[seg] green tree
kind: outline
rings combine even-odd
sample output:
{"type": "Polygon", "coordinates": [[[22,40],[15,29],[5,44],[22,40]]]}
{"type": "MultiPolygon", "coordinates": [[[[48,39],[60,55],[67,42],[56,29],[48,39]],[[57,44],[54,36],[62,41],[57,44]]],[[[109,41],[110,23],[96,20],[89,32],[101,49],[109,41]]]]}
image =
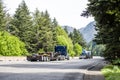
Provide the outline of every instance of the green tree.
{"type": "Polygon", "coordinates": [[[12,18],[10,14],[8,12],[5,17],[6,21],[6,28],[5,28],[7,32],[10,32],[10,28],[11,24],[10,24],[12,20],[12,18]]]}
{"type": "Polygon", "coordinates": [[[120,58],[120,53],[119,55],[120,51],[119,49],[120,47],[120,36],[119,31],[120,33],[120,27],[119,29],[120,25],[120,0],[89,0],[88,8],[85,9],[87,10],[83,12],[82,16],[88,16],[92,15],[94,18],[96,22],[96,29],[98,33],[97,34],[95,38],[96,38],[95,41],[99,44],[103,44],[107,47],[106,48],[104,55],[105,57],[110,59],[111,60],[117,59],[120,58]]]}
{"type": "Polygon", "coordinates": [[[55,26],[58,24],[54,22],[56,21],[54,21],[52,22],[50,17],[48,11],[42,12],[40,12],[37,8],[33,15],[34,27],[34,35],[35,33],[34,38],[34,44],[33,42],[34,49],[36,49],[35,53],[36,52],[37,52],[42,49],[46,52],[53,51],[55,43],[56,42],[54,37],[52,36],[55,36],[56,32],[55,31],[55,26]]]}
{"type": "Polygon", "coordinates": [[[55,17],[52,22],[54,27],[57,27],[58,25],[58,23],[55,17]]]}
{"type": "Polygon", "coordinates": [[[22,42],[16,37],[12,35],[7,32],[2,31],[1,33],[0,31],[0,55],[5,56],[24,56],[28,54],[28,53],[25,47],[25,44],[22,42]]]}
{"type": "Polygon", "coordinates": [[[52,23],[49,13],[47,12],[49,11],[45,11],[43,15],[42,14],[43,18],[42,22],[43,20],[41,30],[42,34],[40,35],[42,35],[42,39],[43,45],[42,45],[44,49],[44,51],[48,52],[49,51],[53,51],[54,47],[53,43],[54,45],[53,36],[53,32],[52,34],[53,29],[52,26],[53,28],[52,23]]]}
{"type": "Polygon", "coordinates": [[[86,43],[81,33],[76,29],[74,29],[72,34],[71,32],[69,35],[69,37],[73,40],[73,44],[77,43],[82,46],[85,47],[86,47],[86,43]]]}
{"type": "Polygon", "coordinates": [[[74,34],[71,32],[70,32],[69,36],[73,41],[74,38],[74,34]]]}
{"type": "Polygon", "coordinates": [[[57,42],[57,35],[56,28],[58,27],[58,23],[55,17],[52,22],[52,30],[51,30],[53,34],[53,46],[55,46],[57,42]]]}
{"type": "Polygon", "coordinates": [[[67,46],[67,50],[69,54],[69,55],[74,56],[73,45],[72,41],[68,36],[68,35],[65,31],[65,30],[60,27],[57,27],[56,31],[57,33],[57,45],[63,45],[67,46]]]}
{"type": "Polygon", "coordinates": [[[30,43],[31,54],[32,53],[37,53],[41,47],[42,50],[42,46],[41,41],[42,40],[40,35],[43,34],[41,32],[41,28],[42,24],[40,23],[42,23],[42,19],[41,14],[37,8],[33,14],[33,22],[32,35],[31,34],[32,37],[30,43]]]}
{"type": "Polygon", "coordinates": [[[32,26],[32,22],[31,18],[30,13],[26,4],[24,0],[22,2],[17,9],[13,17],[13,20],[11,22],[11,26],[9,27],[10,33],[11,33],[20,38],[20,41],[21,39],[24,43],[25,42],[27,49],[30,50],[30,42],[32,37],[31,34],[32,36],[31,31],[33,29],[32,26]]]}
{"type": "Polygon", "coordinates": [[[67,26],[64,26],[64,29],[68,35],[68,31],[67,26]]]}
{"type": "Polygon", "coordinates": [[[0,31],[6,30],[6,18],[5,20],[6,13],[4,9],[4,8],[2,0],[0,0],[0,31]]]}
{"type": "Polygon", "coordinates": [[[80,56],[80,55],[82,52],[82,46],[81,46],[77,43],[76,42],[73,49],[75,53],[75,56],[80,56]]]}

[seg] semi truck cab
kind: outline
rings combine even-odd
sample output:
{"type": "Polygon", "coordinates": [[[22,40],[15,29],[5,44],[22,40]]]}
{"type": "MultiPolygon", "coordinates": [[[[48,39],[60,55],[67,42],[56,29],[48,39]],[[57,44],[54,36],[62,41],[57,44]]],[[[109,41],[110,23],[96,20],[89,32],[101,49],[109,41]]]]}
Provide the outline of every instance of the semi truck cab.
{"type": "Polygon", "coordinates": [[[54,49],[56,54],[57,53],[58,53],[60,58],[64,59],[62,58],[64,58],[68,60],[69,60],[69,56],[67,52],[67,46],[63,46],[59,45],[54,47],[56,48],[54,49]]]}

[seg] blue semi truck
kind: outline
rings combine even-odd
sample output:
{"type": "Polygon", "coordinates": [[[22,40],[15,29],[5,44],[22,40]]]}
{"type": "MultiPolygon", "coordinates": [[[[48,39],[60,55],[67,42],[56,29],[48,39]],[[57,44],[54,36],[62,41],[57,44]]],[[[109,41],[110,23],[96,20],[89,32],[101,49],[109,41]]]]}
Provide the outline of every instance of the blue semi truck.
{"type": "Polygon", "coordinates": [[[41,53],[33,54],[29,56],[27,56],[27,60],[30,61],[50,61],[61,60],[65,60],[65,59],[69,60],[69,56],[67,52],[67,48],[68,47],[59,45],[54,47],[54,52],[47,52],[41,53]]]}
{"type": "Polygon", "coordinates": [[[67,46],[55,46],[54,51],[55,49],[55,53],[59,54],[58,59],[59,60],[65,60],[65,59],[69,60],[69,56],[67,50],[67,46]]]}

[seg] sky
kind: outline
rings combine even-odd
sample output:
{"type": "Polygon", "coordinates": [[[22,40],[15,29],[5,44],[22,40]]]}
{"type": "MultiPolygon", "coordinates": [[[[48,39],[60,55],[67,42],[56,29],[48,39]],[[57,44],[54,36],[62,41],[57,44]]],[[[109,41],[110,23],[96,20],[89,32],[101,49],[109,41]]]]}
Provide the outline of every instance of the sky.
{"type": "MultiPolygon", "coordinates": [[[[80,16],[83,11],[84,11],[87,6],[88,0],[24,0],[26,3],[30,11],[30,12],[34,12],[37,7],[40,11],[45,11],[47,10],[50,15],[50,16],[53,20],[54,16],[57,20],[59,25],[63,26],[66,25],[73,27],[77,29],[84,27],[92,21],[94,21],[93,17],[90,17],[88,18],[80,16]]],[[[18,7],[18,5],[23,1],[21,0],[3,0],[4,5],[5,5],[7,10],[8,10],[9,13],[13,15],[18,7]]]]}

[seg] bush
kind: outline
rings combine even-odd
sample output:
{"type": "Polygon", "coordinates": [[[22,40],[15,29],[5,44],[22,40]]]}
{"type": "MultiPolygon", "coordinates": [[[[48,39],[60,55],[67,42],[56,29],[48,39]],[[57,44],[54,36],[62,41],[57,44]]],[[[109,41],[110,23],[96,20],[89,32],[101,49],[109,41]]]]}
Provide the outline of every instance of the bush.
{"type": "Polygon", "coordinates": [[[106,80],[119,80],[120,78],[120,67],[119,66],[107,65],[109,66],[105,66],[102,70],[103,75],[104,73],[105,79],[106,80]]]}
{"type": "Polygon", "coordinates": [[[5,56],[21,56],[29,54],[28,53],[25,47],[25,44],[18,39],[17,37],[13,36],[7,32],[2,31],[1,33],[0,31],[0,55],[5,56]]]}

